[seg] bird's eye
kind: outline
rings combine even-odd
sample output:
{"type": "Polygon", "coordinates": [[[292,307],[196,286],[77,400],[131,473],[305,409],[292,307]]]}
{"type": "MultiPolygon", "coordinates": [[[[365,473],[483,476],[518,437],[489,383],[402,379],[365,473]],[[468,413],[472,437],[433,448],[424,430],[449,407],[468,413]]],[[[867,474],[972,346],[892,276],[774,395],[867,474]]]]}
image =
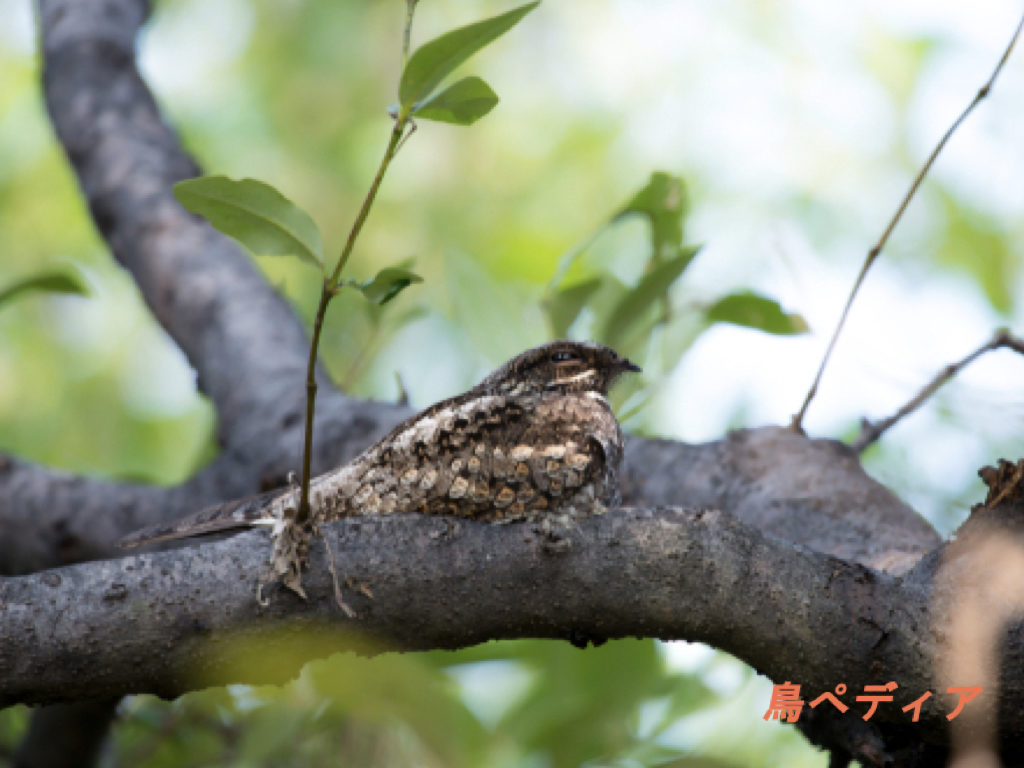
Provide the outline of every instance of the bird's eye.
{"type": "Polygon", "coordinates": [[[566,351],[558,351],[553,353],[550,358],[551,362],[556,363],[568,362],[577,358],[573,353],[566,351]]]}

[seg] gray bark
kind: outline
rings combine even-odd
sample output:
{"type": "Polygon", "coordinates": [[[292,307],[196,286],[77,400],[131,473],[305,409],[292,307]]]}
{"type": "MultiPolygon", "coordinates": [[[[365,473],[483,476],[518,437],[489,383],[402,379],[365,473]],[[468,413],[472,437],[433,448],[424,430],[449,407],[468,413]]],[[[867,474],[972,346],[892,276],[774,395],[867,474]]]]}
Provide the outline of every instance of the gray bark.
{"type": "Polygon", "coordinates": [[[78,565],[0,581],[0,703],[42,703],[146,691],[174,697],[203,684],[279,682],[293,675],[313,644],[321,652],[351,647],[345,633],[374,638],[363,650],[455,648],[496,638],[521,637],[604,638],[634,635],[704,641],[734,653],[775,678],[785,675],[828,688],[838,677],[853,683],[887,670],[908,686],[930,682],[927,660],[915,638],[927,624],[926,597],[922,587],[762,535],[724,512],[625,508],[588,520],[567,535],[572,544],[566,552],[556,550],[527,524],[501,526],[416,516],[351,520],[326,527],[342,575],[370,588],[373,598],[349,588],[345,599],[359,615],[350,620],[335,605],[322,543],[317,545],[305,582],[311,599],[308,603],[284,590],[273,590],[268,607],[257,603],[255,587],[270,553],[266,532],[252,531],[223,541],[78,565]]]}
{"type": "MultiPolygon", "coordinates": [[[[316,544],[304,583],[311,598],[307,603],[286,590],[270,588],[268,606],[257,602],[254,589],[265,569],[270,546],[265,531],[252,531],[218,542],[0,579],[0,706],[16,702],[47,703],[147,691],[168,697],[213,684],[279,682],[292,676],[304,661],[348,648],[362,653],[461,647],[496,638],[549,637],[581,642],[636,635],[703,641],[732,653],[776,681],[799,680],[807,693],[831,690],[841,681],[853,692],[893,679],[900,685],[893,704],[878,711],[869,728],[888,755],[911,734],[916,744],[948,742],[944,715],[952,709],[941,694],[926,702],[920,723],[911,725],[900,709],[928,689],[939,694],[946,688],[935,661],[952,618],[937,596],[957,599],[962,574],[934,589],[934,557],[924,558],[918,570],[901,578],[765,535],[726,512],[624,508],[586,520],[566,535],[572,546],[553,548],[545,536],[524,524],[502,526],[421,516],[350,519],[324,527],[347,587],[345,599],[359,614],[352,620],[336,607],[322,542],[316,544]]],[[[1024,727],[1017,715],[1024,707],[1024,634],[1018,624],[1005,637],[998,693],[1003,739],[1015,760],[1014,745],[1024,744],[1024,727]]],[[[1009,523],[996,522],[1000,537],[1019,536],[1021,508],[1001,511],[1009,523]]],[[[842,732],[864,728],[856,716],[842,732]]]]}

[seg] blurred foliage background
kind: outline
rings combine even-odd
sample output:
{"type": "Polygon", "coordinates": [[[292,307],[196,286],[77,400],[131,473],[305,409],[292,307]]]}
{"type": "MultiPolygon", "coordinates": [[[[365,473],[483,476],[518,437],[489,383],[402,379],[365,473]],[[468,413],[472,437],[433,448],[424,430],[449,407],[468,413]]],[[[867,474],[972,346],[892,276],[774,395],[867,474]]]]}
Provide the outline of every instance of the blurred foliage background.
{"type": "MultiPolygon", "coordinates": [[[[637,0],[550,0],[463,69],[481,74],[503,99],[494,112],[469,129],[424,122],[393,165],[349,269],[357,277],[411,257],[425,280],[382,309],[350,297],[333,304],[322,348],[335,380],[355,395],[394,400],[403,388],[416,407],[461,390],[516,351],[559,333],[611,339],[645,366],[644,378],[614,397],[628,431],[688,440],[714,439],[732,427],[785,422],[798,406],[860,262],[931,146],[991,71],[1020,11],[1008,0],[945,8],[918,0],[839,7],[802,0],[655,2],[637,0]],[[703,246],[671,285],[659,280],[638,312],[614,314],[659,263],[644,215],[613,219],[658,170],[679,191],[677,257],[689,246],[703,246]],[[770,297],[808,322],[809,335],[773,335],[712,321],[718,299],[750,290],[770,297]]],[[[147,696],[126,699],[104,765],[600,766],[822,766],[827,762],[789,727],[762,721],[771,685],[736,660],[701,646],[636,639],[582,651],[555,642],[501,642],[460,651],[362,659],[346,655],[309,665],[297,681],[280,689],[218,688],[165,703],[147,696]]],[[[189,364],[148,314],[130,278],[113,263],[86,211],[42,108],[31,6],[27,0],[0,2],[0,287],[49,266],[73,265],[91,289],[91,297],[31,297],[0,309],[0,450],[50,465],[105,477],[176,483],[212,457],[213,408],[197,394],[189,364]]],[[[395,99],[404,3],[363,0],[164,0],[140,42],[140,63],[165,112],[205,171],[268,180],[313,214],[336,253],[388,139],[385,107],[395,99]]],[[[981,343],[1000,324],[1022,331],[1024,212],[1024,57],[1019,50],[993,93],[952,142],[868,281],[806,424],[812,434],[851,437],[861,416],[886,416],[903,403],[937,370],[981,343]]],[[[866,455],[867,467],[947,533],[981,494],[974,470],[1000,456],[1019,457],[1024,362],[1002,351],[982,360],[866,455]]],[[[413,43],[511,6],[495,0],[421,0],[413,43]]],[[[260,259],[258,265],[309,322],[319,287],[317,273],[291,260],[260,259]]],[[[0,711],[0,765],[25,728],[26,708],[0,711]]]]}

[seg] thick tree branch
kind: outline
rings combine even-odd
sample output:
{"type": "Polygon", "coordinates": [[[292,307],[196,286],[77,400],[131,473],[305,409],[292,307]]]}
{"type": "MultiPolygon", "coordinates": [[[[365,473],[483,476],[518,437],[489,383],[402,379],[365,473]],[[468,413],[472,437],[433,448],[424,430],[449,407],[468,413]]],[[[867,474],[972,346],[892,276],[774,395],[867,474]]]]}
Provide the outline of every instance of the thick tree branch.
{"type": "MultiPolygon", "coordinates": [[[[584,521],[570,534],[572,548],[557,553],[527,525],[498,526],[418,516],[349,520],[326,527],[341,569],[357,586],[345,596],[360,616],[352,621],[335,607],[322,544],[316,544],[306,584],[312,599],[308,604],[283,590],[274,591],[267,608],[256,602],[253,589],[265,566],[269,545],[265,532],[254,531],[223,541],[173,551],[79,565],[29,576],[0,579],[0,705],[20,701],[41,703],[144,691],[172,696],[204,686],[236,682],[260,683],[286,680],[307,659],[345,648],[367,653],[398,649],[456,648],[494,638],[551,637],[579,640],[639,635],[704,641],[735,654],[775,680],[799,680],[810,693],[831,690],[842,681],[853,691],[893,679],[900,685],[894,704],[875,716],[880,733],[903,732],[909,725],[900,708],[927,690],[944,690],[931,663],[943,632],[934,624],[926,583],[899,579],[768,537],[724,512],[626,508],[584,521]]],[[[1007,647],[999,698],[1004,716],[1004,737],[1024,740],[1019,713],[1024,707],[1021,627],[1015,627],[1007,647]]],[[[937,695],[913,727],[917,736],[944,741],[945,701],[937,695]]]]}
{"type": "MultiPolygon", "coordinates": [[[[263,460],[250,462],[232,452],[222,454],[214,463],[181,486],[170,488],[110,482],[68,474],[0,454],[0,573],[22,573],[66,563],[117,555],[113,543],[127,533],[150,524],[180,517],[204,506],[284,484],[286,472],[297,467],[300,434],[297,429],[266,436],[263,444],[249,451],[263,460]]],[[[348,461],[407,414],[407,409],[383,403],[366,403],[333,396],[321,402],[322,420],[314,454],[314,466],[319,473],[348,461]]],[[[297,414],[301,406],[301,392],[297,388],[292,399],[297,414]]],[[[273,416],[267,408],[252,415],[257,420],[273,416]]]]}
{"type": "Polygon", "coordinates": [[[723,509],[766,534],[851,561],[896,574],[903,573],[939,544],[939,536],[917,513],[865,473],[856,455],[844,444],[828,439],[811,439],[780,427],[733,431],[722,440],[700,445],[635,438],[627,440],[622,481],[625,503],[637,506],[677,505],[723,509]]]}
{"type": "Polygon", "coordinates": [[[303,379],[307,341],[301,325],[283,299],[265,281],[246,254],[199,219],[186,213],[172,196],[172,184],[200,172],[192,159],[185,155],[173,130],[167,126],[135,65],[135,37],[149,10],[144,0],[39,0],[46,101],[55,130],[73,165],[96,225],[118,260],[130,271],[157,320],[168,330],[198,372],[200,387],[215,401],[223,443],[244,455],[251,450],[261,459],[261,446],[299,417],[294,396],[303,379]],[[253,419],[252,414],[275,409],[272,419],[253,419]]]}
{"type": "Polygon", "coordinates": [[[356,590],[347,596],[360,615],[352,621],[334,607],[321,543],[317,547],[305,584],[313,599],[307,604],[280,589],[264,609],[254,599],[254,587],[268,559],[268,537],[258,530],[210,544],[81,565],[0,581],[0,702],[44,702],[149,691],[172,697],[202,684],[281,681],[296,670],[294,657],[279,667],[266,663],[267,642],[289,647],[288,638],[311,634],[344,648],[339,632],[377,639],[379,649],[455,648],[499,637],[611,637],[638,635],[701,640],[732,651],[760,669],[798,673],[806,681],[828,685],[837,674],[852,680],[865,676],[864,650],[875,647],[889,631],[885,663],[910,683],[928,678],[914,634],[920,629],[922,594],[904,595],[894,579],[763,536],[726,513],[626,508],[584,522],[569,535],[573,544],[568,552],[551,552],[545,538],[526,525],[499,526],[416,516],[351,520],[326,527],[343,574],[372,588],[373,600],[356,590]],[[249,642],[263,662],[242,670],[225,654],[245,653],[249,642]]]}

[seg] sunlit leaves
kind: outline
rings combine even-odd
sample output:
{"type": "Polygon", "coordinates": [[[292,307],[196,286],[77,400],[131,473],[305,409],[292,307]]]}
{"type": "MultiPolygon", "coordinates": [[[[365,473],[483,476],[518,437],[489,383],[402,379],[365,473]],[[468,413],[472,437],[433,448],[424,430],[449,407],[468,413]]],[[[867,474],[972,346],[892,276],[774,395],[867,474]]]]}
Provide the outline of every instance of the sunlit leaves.
{"type": "Polygon", "coordinates": [[[773,334],[786,335],[805,333],[808,329],[807,323],[801,315],[783,311],[778,302],[751,292],[741,292],[728,295],[714,303],[706,312],[707,319],[711,322],[724,322],[757,329],[773,334]]]}
{"type": "Polygon", "coordinates": [[[673,251],[680,246],[683,233],[683,222],[686,212],[686,202],[685,189],[681,178],[664,172],[653,172],[647,185],[638,192],[613,218],[613,222],[631,214],[643,215],[649,221],[652,241],[652,256],[654,260],[659,261],[669,257],[673,251]]]}
{"type": "Polygon", "coordinates": [[[411,113],[416,103],[425,101],[434,91],[444,78],[476,52],[509,30],[539,3],[531,2],[503,14],[450,31],[423,45],[413,53],[403,71],[399,86],[399,103],[401,112],[411,113]]]}
{"type": "Polygon", "coordinates": [[[418,104],[414,109],[414,113],[417,117],[441,122],[446,122],[461,125],[469,125],[482,117],[492,110],[499,100],[493,90],[479,77],[471,76],[458,81],[443,91],[418,104]]]}
{"type": "Polygon", "coordinates": [[[675,367],[682,355],[711,324],[724,322],[782,335],[804,333],[808,328],[801,315],[785,313],[775,300],[746,291],[735,292],[717,301],[704,301],[695,296],[686,301],[684,292],[675,288],[701,248],[683,244],[687,206],[685,187],[682,178],[657,170],[643,187],[634,193],[611,215],[604,226],[582,246],[563,257],[543,304],[553,336],[564,336],[575,330],[613,347],[626,356],[644,361],[644,374],[622,380],[612,396],[624,420],[643,406],[664,376],[675,367]],[[642,273],[632,286],[622,283],[611,272],[597,265],[583,266],[587,252],[607,229],[629,217],[641,217],[647,222],[651,243],[642,273]],[[571,273],[571,282],[562,282],[571,273]]]}
{"type": "Polygon", "coordinates": [[[0,287],[0,308],[4,305],[18,297],[35,292],[48,293],[58,293],[78,295],[88,295],[88,291],[78,276],[71,272],[63,271],[52,271],[29,276],[4,287],[0,287]]]}
{"type": "Polygon", "coordinates": [[[697,245],[677,250],[678,254],[648,272],[632,290],[617,304],[605,323],[603,337],[613,347],[622,346],[624,342],[635,342],[638,334],[645,336],[650,332],[649,324],[644,323],[645,313],[659,301],[665,300],[668,289],[680,276],[700,249],[697,245]]]}
{"type": "Polygon", "coordinates": [[[370,301],[379,305],[387,303],[407,287],[412,284],[422,282],[422,278],[409,270],[401,267],[388,267],[380,271],[372,278],[363,282],[355,282],[349,283],[358,290],[370,301]]]}
{"type": "Polygon", "coordinates": [[[323,247],[320,231],[308,214],[270,185],[254,179],[233,180],[223,176],[205,176],[176,183],[174,193],[179,202],[188,210],[204,217],[219,231],[237,240],[251,252],[258,255],[293,255],[322,269],[323,259],[323,247]]]}
{"type": "MultiPolygon", "coordinates": [[[[215,228],[239,241],[252,253],[266,255],[294,255],[321,268],[323,263],[323,247],[319,229],[307,214],[270,185],[254,179],[232,180],[222,176],[206,176],[178,183],[174,189],[176,197],[189,210],[205,217],[215,228]]],[[[382,269],[371,279],[365,281],[345,280],[340,285],[356,288],[370,302],[381,305],[390,301],[411,284],[421,282],[423,278],[404,267],[396,266],[382,269]]]]}
{"type": "MultiPolygon", "coordinates": [[[[657,749],[656,737],[680,717],[714,700],[699,679],[670,671],[655,640],[615,640],[582,651],[563,642],[525,640],[485,644],[462,650],[457,661],[468,666],[506,660],[520,669],[527,683],[518,695],[509,698],[493,729],[525,754],[544,755],[544,762],[553,766],[658,764],[679,752],[673,751],[659,755],[660,759],[637,763],[635,757],[657,749]],[[664,719],[652,727],[638,728],[640,712],[655,699],[664,703],[664,719]]],[[[430,655],[440,663],[447,658],[437,653],[430,655]]]]}

